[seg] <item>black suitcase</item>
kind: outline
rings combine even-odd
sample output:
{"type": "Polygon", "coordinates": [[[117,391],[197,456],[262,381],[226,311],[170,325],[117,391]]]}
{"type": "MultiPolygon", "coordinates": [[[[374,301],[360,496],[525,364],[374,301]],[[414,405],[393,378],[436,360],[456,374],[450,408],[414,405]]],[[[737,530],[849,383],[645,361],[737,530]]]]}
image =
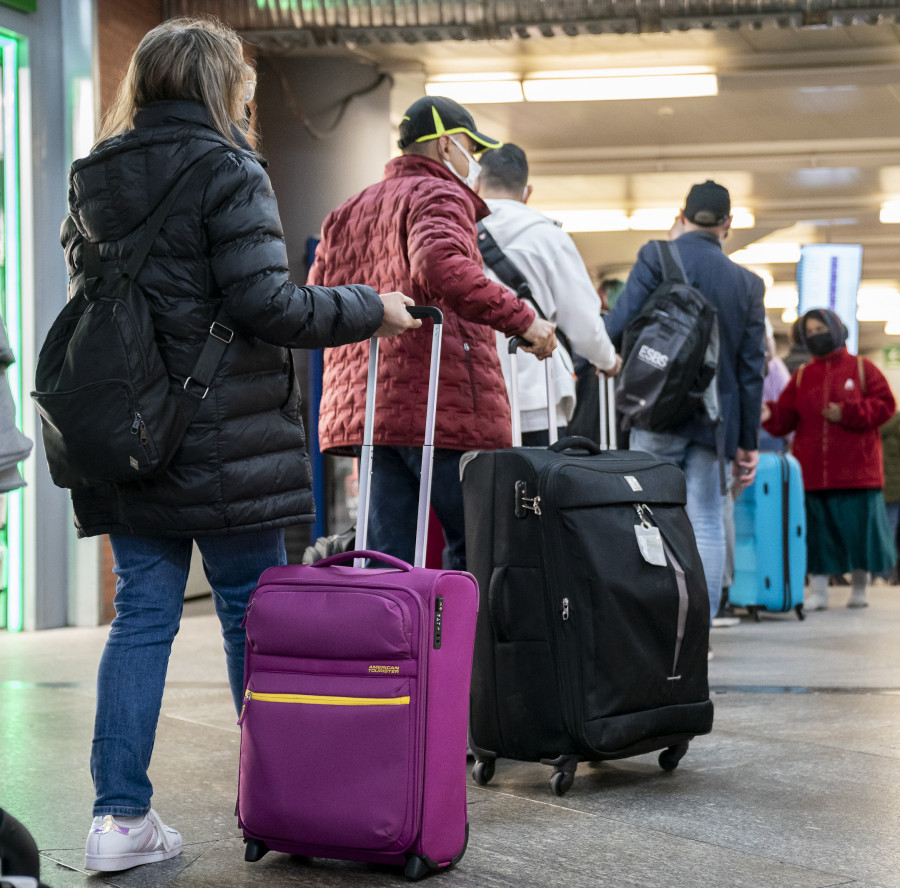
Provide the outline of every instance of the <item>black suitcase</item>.
{"type": "Polygon", "coordinates": [[[617,759],[663,749],[658,761],[664,770],[674,770],[693,737],[711,731],[713,715],[707,680],[709,609],[705,580],[693,532],[685,511],[685,481],[682,471],[643,452],[602,450],[585,438],[565,438],[548,448],[517,448],[466,453],[461,464],[466,524],[467,562],[481,589],[470,708],[470,744],[476,759],[472,777],[482,786],[492,779],[496,757],[543,762],[554,767],[549,786],[559,796],[571,787],[578,761],[617,759]],[[645,539],[652,564],[642,554],[639,534],[645,539]]]}

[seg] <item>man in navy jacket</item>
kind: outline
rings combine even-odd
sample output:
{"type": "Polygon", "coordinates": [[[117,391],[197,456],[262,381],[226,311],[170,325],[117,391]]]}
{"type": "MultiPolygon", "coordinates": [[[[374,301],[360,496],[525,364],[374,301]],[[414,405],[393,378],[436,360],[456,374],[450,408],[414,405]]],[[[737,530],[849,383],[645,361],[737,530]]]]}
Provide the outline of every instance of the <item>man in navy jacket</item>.
{"type": "MultiPolygon", "coordinates": [[[[752,483],[756,470],[765,361],[764,284],[760,277],[730,260],[721,249],[731,225],[730,193],[723,186],[708,180],[691,188],[674,229],[679,232],[677,245],[688,282],[698,289],[717,310],[721,347],[717,376],[725,457],[734,461],[733,474],[743,487],[752,483]]],[[[704,412],[699,411],[681,426],[660,433],[633,428],[629,448],[644,451],[680,466],[687,475],[687,511],[693,525],[707,581],[712,619],[718,611],[725,551],[722,517],[722,501],[714,429],[704,412]]],[[[617,348],[621,346],[623,330],[664,278],[657,252],[652,242],[642,246],[624,290],[606,321],[607,331],[617,348]]]]}

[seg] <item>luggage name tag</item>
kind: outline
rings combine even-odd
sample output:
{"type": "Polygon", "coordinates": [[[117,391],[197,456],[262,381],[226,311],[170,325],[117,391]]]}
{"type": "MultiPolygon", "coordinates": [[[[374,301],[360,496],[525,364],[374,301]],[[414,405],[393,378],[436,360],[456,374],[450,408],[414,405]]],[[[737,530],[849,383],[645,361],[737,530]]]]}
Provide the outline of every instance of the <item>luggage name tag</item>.
{"type": "Polygon", "coordinates": [[[661,534],[658,527],[651,525],[645,516],[644,511],[652,515],[649,507],[636,504],[635,508],[642,523],[634,526],[635,533],[640,552],[645,561],[652,565],[665,567],[667,563],[661,534]]]}

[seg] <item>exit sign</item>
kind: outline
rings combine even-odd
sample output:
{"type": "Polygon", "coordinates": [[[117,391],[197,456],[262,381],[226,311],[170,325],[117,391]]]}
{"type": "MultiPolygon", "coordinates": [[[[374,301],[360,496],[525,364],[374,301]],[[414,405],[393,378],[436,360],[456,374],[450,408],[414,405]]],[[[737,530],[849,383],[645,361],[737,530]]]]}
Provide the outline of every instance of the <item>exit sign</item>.
{"type": "Polygon", "coordinates": [[[15,8],[27,12],[36,12],[37,0],[0,0],[0,5],[15,8]]]}
{"type": "Polygon", "coordinates": [[[884,346],[883,349],[883,367],[890,369],[895,369],[900,368],[900,345],[884,346]]]}

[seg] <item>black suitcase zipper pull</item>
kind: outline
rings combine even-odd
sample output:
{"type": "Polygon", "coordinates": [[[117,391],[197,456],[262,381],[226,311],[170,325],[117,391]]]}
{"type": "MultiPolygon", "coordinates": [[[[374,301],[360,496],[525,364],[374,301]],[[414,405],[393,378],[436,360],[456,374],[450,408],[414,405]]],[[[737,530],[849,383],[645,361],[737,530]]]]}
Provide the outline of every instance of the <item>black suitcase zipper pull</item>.
{"type": "Polygon", "coordinates": [[[527,485],[525,481],[517,481],[515,484],[515,517],[524,519],[529,511],[538,516],[542,515],[541,506],[541,496],[527,497],[527,485]]]}

